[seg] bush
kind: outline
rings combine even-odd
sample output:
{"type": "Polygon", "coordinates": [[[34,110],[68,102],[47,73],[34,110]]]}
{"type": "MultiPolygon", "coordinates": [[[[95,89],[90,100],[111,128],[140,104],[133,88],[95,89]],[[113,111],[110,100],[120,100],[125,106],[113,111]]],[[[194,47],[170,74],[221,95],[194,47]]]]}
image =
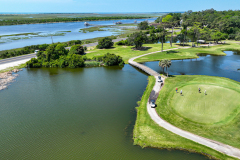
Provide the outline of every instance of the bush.
{"type": "Polygon", "coordinates": [[[83,56],[82,57],[84,61],[91,60],[91,58],[89,58],[85,55],[83,56]]]}
{"type": "Polygon", "coordinates": [[[111,48],[112,47],[114,43],[113,43],[111,38],[106,37],[104,38],[99,40],[98,43],[97,48],[100,49],[107,48],[111,48]]]}
{"type": "Polygon", "coordinates": [[[229,34],[228,39],[231,40],[235,40],[236,35],[234,34],[229,34]]]}
{"type": "Polygon", "coordinates": [[[71,48],[69,53],[72,54],[84,55],[84,47],[79,44],[75,45],[74,44],[71,48]]]}
{"type": "Polygon", "coordinates": [[[26,63],[27,65],[27,67],[34,68],[40,68],[41,67],[41,63],[38,59],[34,58],[32,58],[26,63]]]}
{"type": "Polygon", "coordinates": [[[103,57],[105,56],[95,56],[91,59],[95,61],[102,62],[103,61],[103,57]]]}
{"type": "Polygon", "coordinates": [[[114,54],[107,53],[107,55],[106,53],[103,57],[103,60],[104,64],[108,66],[119,65],[124,65],[124,61],[121,59],[123,58],[114,54]]]}
{"type": "Polygon", "coordinates": [[[118,45],[128,45],[128,41],[126,40],[122,40],[120,41],[115,43],[118,45]]]}
{"type": "Polygon", "coordinates": [[[70,68],[74,68],[83,67],[84,65],[84,61],[82,57],[82,56],[75,54],[69,54],[66,58],[66,59],[68,63],[68,67],[70,68]]]}
{"type": "Polygon", "coordinates": [[[82,44],[82,41],[80,40],[72,40],[67,43],[70,45],[70,46],[80,44],[82,44]]]}

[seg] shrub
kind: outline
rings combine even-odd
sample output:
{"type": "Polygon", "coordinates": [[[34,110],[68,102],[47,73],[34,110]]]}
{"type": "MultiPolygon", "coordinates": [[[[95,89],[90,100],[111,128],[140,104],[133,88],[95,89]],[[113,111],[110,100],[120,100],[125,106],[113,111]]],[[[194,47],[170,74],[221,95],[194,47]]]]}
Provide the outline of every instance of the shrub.
{"type": "Polygon", "coordinates": [[[102,62],[103,61],[103,57],[105,56],[95,56],[91,59],[99,62],[102,62]]]}
{"type": "Polygon", "coordinates": [[[30,60],[26,63],[27,65],[27,67],[34,68],[40,68],[41,67],[41,63],[38,59],[34,58],[30,58],[32,59],[30,60]]]}
{"type": "Polygon", "coordinates": [[[103,60],[104,64],[108,66],[119,65],[124,65],[124,61],[121,59],[123,58],[114,54],[107,53],[107,55],[106,53],[103,57],[103,60]]]}
{"type": "Polygon", "coordinates": [[[234,34],[229,34],[228,39],[231,40],[235,40],[235,36],[237,35],[234,34]]]}
{"type": "Polygon", "coordinates": [[[74,44],[71,48],[69,53],[71,54],[75,54],[84,55],[84,50],[83,46],[82,46],[79,44],[75,45],[74,44]]]}
{"type": "Polygon", "coordinates": [[[120,41],[115,43],[118,45],[128,45],[128,41],[126,40],[122,40],[120,41]]]}
{"type": "Polygon", "coordinates": [[[68,63],[68,67],[70,68],[74,68],[83,67],[84,65],[84,61],[82,57],[82,56],[75,54],[69,54],[66,58],[66,59],[68,63]]]}
{"type": "Polygon", "coordinates": [[[97,48],[100,49],[107,48],[111,48],[112,47],[114,43],[113,43],[111,38],[106,37],[104,38],[99,40],[98,43],[97,48]]]}
{"type": "Polygon", "coordinates": [[[67,43],[70,45],[70,46],[80,44],[82,44],[82,41],[80,40],[72,40],[67,43]]]}

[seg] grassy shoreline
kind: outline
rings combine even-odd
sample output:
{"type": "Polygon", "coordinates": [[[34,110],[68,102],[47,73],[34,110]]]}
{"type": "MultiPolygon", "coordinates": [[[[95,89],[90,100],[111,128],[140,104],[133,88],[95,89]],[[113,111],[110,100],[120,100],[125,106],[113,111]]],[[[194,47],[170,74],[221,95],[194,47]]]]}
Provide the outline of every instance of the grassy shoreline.
{"type": "Polygon", "coordinates": [[[183,150],[196,153],[202,154],[210,158],[217,159],[221,159],[232,160],[237,158],[230,157],[226,155],[216,151],[212,149],[197,143],[179,136],[161,127],[154,122],[150,117],[147,111],[147,109],[146,105],[151,92],[153,87],[155,83],[155,78],[152,76],[150,76],[148,85],[144,93],[140,102],[138,102],[139,106],[139,107],[135,108],[137,109],[137,117],[136,122],[134,128],[133,135],[134,145],[139,145],[144,148],[144,147],[148,147],[161,149],[176,150],[183,150]]]}
{"type": "Polygon", "coordinates": [[[2,73],[14,70],[15,69],[20,69],[26,67],[26,63],[22,63],[24,64],[21,64],[17,66],[11,67],[1,70],[0,69],[0,73],[2,73]]]}
{"type": "Polygon", "coordinates": [[[231,41],[228,42],[230,43],[215,46],[207,47],[189,48],[183,48],[171,51],[165,51],[161,53],[157,53],[142,57],[139,58],[134,61],[139,62],[143,62],[158,61],[164,59],[176,60],[187,59],[194,59],[199,58],[198,55],[199,54],[205,54],[212,55],[223,56],[227,55],[222,51],[240,51],[240,45],[231,41]]]}

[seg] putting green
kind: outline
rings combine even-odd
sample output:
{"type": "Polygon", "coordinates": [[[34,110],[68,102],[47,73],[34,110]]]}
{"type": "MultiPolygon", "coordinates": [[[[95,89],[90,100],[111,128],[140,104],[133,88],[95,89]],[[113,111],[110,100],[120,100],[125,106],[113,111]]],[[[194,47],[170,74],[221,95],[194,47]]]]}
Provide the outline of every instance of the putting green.
{"type": "Polygon", "coordinates": [[[240,100],[239,102],[240,93],[234,90],[214,85],[202,84],[203,85],[197,84],[192,84],[179,88],[179,92],[182,90],[183,94],[182,96],[178,93],[175,93],[171,101],[171,106],[176,112],[178,114],[188,120],[200,123],[211,124],[220,122],[222,123],[226,123],[230,121],[234,118],[232,115],[237,111],[240,106],[240,100]],[[199,87],[201,88],[201,93],[197,92],[199,87]],[[204,94],[205,89],[207,91],[207,95],[204,94]]]}

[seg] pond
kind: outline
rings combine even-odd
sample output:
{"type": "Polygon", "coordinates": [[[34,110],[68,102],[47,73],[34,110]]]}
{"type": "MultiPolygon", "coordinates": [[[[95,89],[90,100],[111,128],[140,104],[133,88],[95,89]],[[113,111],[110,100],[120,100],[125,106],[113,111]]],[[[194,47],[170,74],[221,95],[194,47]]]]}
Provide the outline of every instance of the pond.
{"type": "Polygon", "coordinates": [[[0,91],[0,149],[1,159],[130,159],[145,159],[184,160],[188,159],[203,160],[208,158],[198,154],[192,154],[182,151],[170,151],[147,148],[143,149],[141,147],[133,145],[132,134],[136,116],[135,108],[147,85],[147,76],[129,65],[122,67],[103,67],[89,68],[67,69],[24,69],[14,83],[6,90],[0,91]]]}
{"type": "MultiPolygon", "coordinates": [[[[238,70],[240,67],[240,53],[236,51],[226,51],[224,52],[228,55],[224,56],[216,56],[203,54],[199,55],[198,59],[177,60],[172,61],[172,64],[170,68],[168,68],[168,73],[172,75],[202,75],[217,76],[224,77],[232,79],[236,81],[240,81],[240,70],[238,70]]],[[[162,68],[158,66],[158,62],[154,62],[148,62],[143,64],[151,68],[160,73],[162,73],[162,68]]],[[[166,73],[166,68],[165,71],[166,73]]]]}

